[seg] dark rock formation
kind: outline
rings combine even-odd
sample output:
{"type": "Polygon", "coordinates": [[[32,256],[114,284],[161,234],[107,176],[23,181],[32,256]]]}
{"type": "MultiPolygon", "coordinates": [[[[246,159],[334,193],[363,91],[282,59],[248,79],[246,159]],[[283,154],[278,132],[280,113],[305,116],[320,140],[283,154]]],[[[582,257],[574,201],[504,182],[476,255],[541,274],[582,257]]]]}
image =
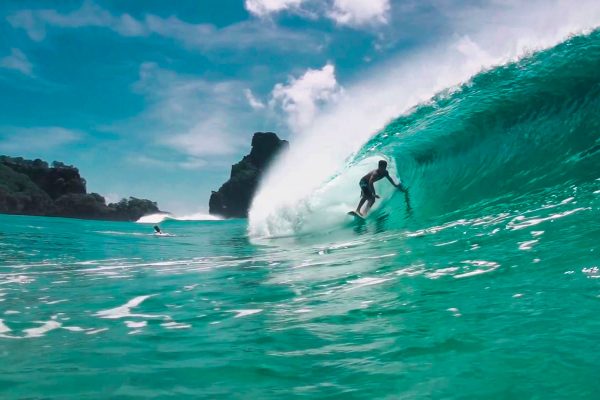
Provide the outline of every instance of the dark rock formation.
{"type": "Polygon", "coordinates": [[[275,156],[281,151],[288,148],[288,142],[284,140],[279,139],[275,133],[269,132],[266,133],[258,132],[253,135],[251,152],[238,163],[232,166],[230,178],[217,192],[213,191],[209,201],[209,210],[210,214],[230,218],[243,218],[247,217],[249,208],[253,197],[261,177],[275,156]]]}
{"type": "Polygon", "coordinates": [[[122,200],[118,203],[107,205],[103,197],[95,193],[87,194],[86,189],[86,181],[81,177],[77,168],[58,162],[54,162],[51,167],[45,162],[39,159],[33,160],[0,156],[0,213],[67,217],[87,219],[134,221],[145,215],[161,212],[156,203],[146,200],[131,198],[122,200]]]}

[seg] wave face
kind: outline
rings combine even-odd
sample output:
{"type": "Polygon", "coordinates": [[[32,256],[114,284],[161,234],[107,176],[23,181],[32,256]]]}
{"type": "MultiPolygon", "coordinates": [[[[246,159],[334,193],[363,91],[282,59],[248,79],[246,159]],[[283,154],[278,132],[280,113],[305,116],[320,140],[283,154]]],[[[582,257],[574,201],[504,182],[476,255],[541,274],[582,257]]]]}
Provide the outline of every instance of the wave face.
{"type": "Polygon", "coordinates": [[[384,183],[377,183],[382,196],[372,214],[372,218],[385,219],[388,229],[398,228],[413,220],[469,218],[487,208],[489,214],[520,203],[541,202],[557,191],[570,192],[600,176],[600,30],[588,34],[574,37],[552,48],[535,53],[518,61],[482,72],[460,86],[442,92],[391,122],[348,158],[343,167],[310,193],[285,206],[277,205],[265,215],[256,210],[251,211],[250,234],[256,236],[276,236],[335,229],[346,219],[345,212],[355,208],[359,198],[358,179],[367,171],[376,167],[376,161],[384,156],[390,163],[390,171],[402,180],[410,189],[413,214],[407,214],[403,195],[384,183]]]}

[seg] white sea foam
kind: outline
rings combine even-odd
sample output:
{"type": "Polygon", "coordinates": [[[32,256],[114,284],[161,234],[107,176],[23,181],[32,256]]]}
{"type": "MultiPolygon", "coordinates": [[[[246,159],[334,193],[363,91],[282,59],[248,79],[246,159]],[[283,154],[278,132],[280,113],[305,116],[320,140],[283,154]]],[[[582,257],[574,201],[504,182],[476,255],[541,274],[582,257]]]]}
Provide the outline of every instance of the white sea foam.
{"type": "Polygon", "coordinates": [[[454,307],[452,308],[448,308],[447,311],[449,311],[453,313],[453,316],[458,317],[462,316],[459,309],[454,307]]]}
{"type": "Polygon", "coordinates": [[[203,213],[196,213],[187,215],[179,216],[175,216],[171,214],[161,213],[153,214],[141,217],[136,223],[149,224],[156,224],[164,222],[166,220],[189,221],[213,221],[222,220],[219,217],[203,213]]]}
{"type": "Polygon", "coordinates": [[[89,330],[81,327],[75,326],[63,326],[62,329],[73,332],[84,332],[92,330],[90,328],[89,330]]]}
{"type": "Polygon", "coordinates": [[[501,265],[493,261],[479,260],[467,260],[462,262],[462,263],[478,267],[477,269],[473,270],[463,273],[452,276],[457,279],[470,277],[487,273],[497,270],[501,265]]]}
{"type": "Polygon", "coordinates": [[[118,231],[96,231],[96,233],[111,235],[131,236],[147,236],[152,234],[150,233],[130,232],[118,231]]]}
{"type": "Polygon", "coordinates": [[[108,331],[108,328],[100,328],[96,329],[90,330],[85,333],[88,335],[92,335],[100,333],[106,331],[108,331]]]}
{"type": "Polygon", "coordinates": [[[0,280],[0,285],[3,284],[12,284],[10,283],[26,284],[31,283],[35,281],[35,279],[30,276],[26,275],[20,275],[8,274],[1,276],[5,278],[5,280],[1,281],[0,280]]]}
{"type": "Polygon", "coordinates": [[[522,250],[531,250],[535,244],[537,244],[539,240],[535,239],[536,240],[532,240],[523,242],[519,242],[519,249],[522,250]]]}
{"type": "Polygon", "coordinates": [[[11,329],[5,324],[3,319],[0,319],[0,334],[3,334],[11,331],[11,329]]]}
{"type": "Polygon", "coordinates": [[[180,323],[173,321],[169,321],[171,322],[166,322],[161,324],[161,326],[165,327],[167,329],[186,329],[191,328],[191,325],[190,324],[180,323]]]}
{"type": "Polygon", "coordinates": [[[588,207],[581,207],[575,209],[569,210],[561,213],[557,213],[546,217],[537,217],[527,218],[523,216],[516,217],[511,221],[507,225],[507,229],[514,230],[518,230],[534,226],[547,221],[550,221],[565,217],[581,211],[592,210],[588,207]]]}
{"type": "Polygon", "coordinates": [[[173,219],[172,215],[159,213],[160,214],[154,214],[143,216],[136,221],[138,223],[150,224],[154,224],[162,222],[167,219],[173,219]]]}
{"type": "Polygon", "coordinates": [[[132,309],[138,306],[147,299],[155,295],[144,295],[142,296],[138,296],[129,301],[125,304],[121,306],[106,310],[98,311],[95,315],[101,318],[112,319],[116,319],[130,317],[153,318],[164,318],[164,315],[136,314],[132,313],[132,309]]]}
{"type": "Polygon", "coordinates": [[[58,300],[50,301],[46,301],[43,303],[50,305],[58,304],[61,303],[69,301],[70,300],[64,299],[60,299],[58,300]]]}
{"type": "Polygon", "coordinates": [[[383,283],[392,279],[393,278],[380,278],[366,277],[350,281],[352,285],[351,287],[347,288],[347,290],[352,290],[363,287],[368,286],[375,285],[383,283]]]}
{"type": "Polygon", "coordinates": [[[446,267],[448,268],[444,268],[438,269],[432,272],[426,272],[425,276],[431,279],[437,279],[444,276],[451,275],[459,269],[458,267],[446,267]]]}
{"type": "Polygon", "coordinates": [[[124,321],[125,325],[130,328],[139,328],[146,327],[147,325],[147,321],[124,321]]]}
{"type": "Polygon", "coordinates": [[[262,309],[242,309],[238,310],[231,310],[237,314],[233,317],[235,318],[238,318],[247,316],[259,313],[263,311],[262,309]]]}
{"type": "Polygon", "coordinates": [[[40,327],[26,329],[22,331],[26,334],[26,337],[39,337],[44,336],[48,332],[60,328],[62,324],[54,319],[49,321],[44,321],[40,327]]]}

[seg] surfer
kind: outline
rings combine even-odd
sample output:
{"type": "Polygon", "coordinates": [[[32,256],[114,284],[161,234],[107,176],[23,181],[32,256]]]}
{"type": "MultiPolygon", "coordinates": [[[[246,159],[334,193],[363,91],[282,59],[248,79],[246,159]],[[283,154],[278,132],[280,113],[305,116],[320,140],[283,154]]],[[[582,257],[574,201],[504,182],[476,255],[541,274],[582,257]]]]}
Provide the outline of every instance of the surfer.
{"type": "Polygon", "coordinates": [[[177,235],[175,235],[170,233],[166,233],[162,231],[160,227],[157,225],[156,225],[153,227],[155,231],[154,235],[156,236],[165,237],[173,237],[177,235]]]}
{"type": "Polygon", "coordinates": [[[378,196],[375,191],[374,182],[378,181],[384,177],[388,179],[392,185],[396,187],[400,190],[405,193],[407,205],[410,208],[407,188],[403,186],[400,181],[397,185],[390,176],[387,167],[387,161],[383,160],[380,160],[377,169],[370,172],[361,178],[359,185],[361,189],[361,199],[355,212],[360,216],[366,216],[378,196]],[[366,201],[367,203],[364,213],[361,213],[361,209],[366,201]]]}

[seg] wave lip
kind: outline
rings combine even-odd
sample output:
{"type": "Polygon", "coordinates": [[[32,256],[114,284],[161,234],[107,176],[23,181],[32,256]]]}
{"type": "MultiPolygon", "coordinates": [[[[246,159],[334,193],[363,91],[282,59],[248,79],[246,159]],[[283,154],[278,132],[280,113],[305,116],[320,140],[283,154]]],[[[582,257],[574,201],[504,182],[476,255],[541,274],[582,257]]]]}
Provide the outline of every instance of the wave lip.
{"type": "Polygon", "coordinates": [[[158,214],[153,214],[142,217],[136,221],[136,223],[147,224],[156,224],[161,223],[167,220],[186,221],[215,221],[222,220],[222,218],[207,214],[203,213],[197,213],[181,216],[175,216],[171,214],[167,213],[156,213],[158,214]]]}

